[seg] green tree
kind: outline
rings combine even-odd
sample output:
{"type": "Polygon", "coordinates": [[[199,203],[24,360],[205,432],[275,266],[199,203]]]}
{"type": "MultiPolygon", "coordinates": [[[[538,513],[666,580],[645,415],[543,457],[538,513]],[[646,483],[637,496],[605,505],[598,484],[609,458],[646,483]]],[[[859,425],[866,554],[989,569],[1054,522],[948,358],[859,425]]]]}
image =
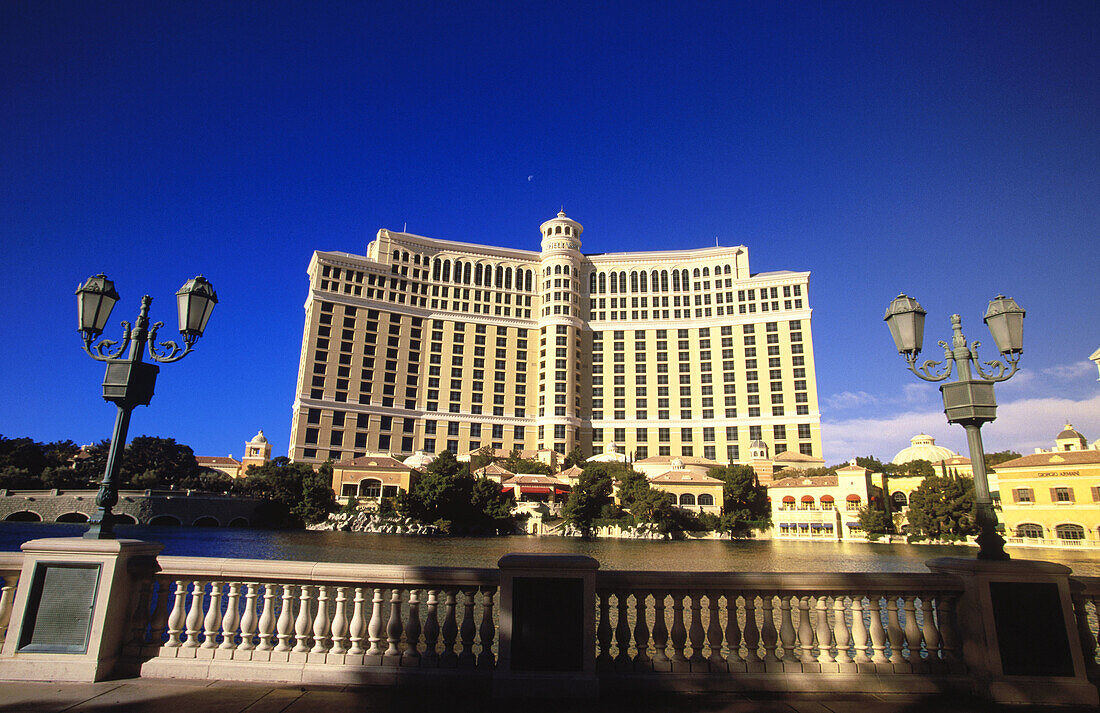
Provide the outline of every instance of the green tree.
{"type": "Polygon", "coordinates": [[[563,469],[567,469],[575,466],[584,467],[586,463],[586,458],[580,447],[576,447],[564,458],[563,469]]]}
{"type": "Polygon", "coordinates": [[[400,514],[423,523],[434,524],[445,533],[493,534],[511,531],[514,521],[511,511],[514,503],[510,494],[503,492],[498,484],[485,478],[473,478],[467,465],[460,462],[450,452],[444,451],[428,466],[425,473],[416,480],[410,492],[400,495],[396,506],[400,514]]]}
{"type": "Polygon", "coordinates": [[[918,476],[921,477],[926,477],[937,474],[935,469],[932,463],[925,459],[916,459],[893,467],[892,472],[895,476],[910,477],[918,476]]]}
{"type": "Polygon", "coordinates": [[[308,463],[291,463],[287,457],[277,457],[265,465],[249,467],[242,484],[247,493],[268,500],[268,506],[264,510],[264,518],[271,526],[288,528],[299,527],[323,521],[337,507],[334,493],[331,488],[332,476],[332,463],[327,461],[315,471],[308,463]]]}
{"type": "Polygon", "coordinates": [[[877,507],[872,504],[870,504],[859,509],[858,518],[861,526],[864,531],[873,537],[893,532],[893,524],[892,520],[882,508],[877,507]]]}
{"type": "Polygon", "coordinates": [[[495,450],[488,444],[478,449],[471,457],[469,464],[469,469],[471,473],[475,473],[481,469],[497,461],[495,454],[495,450]]]}
{"type": "Polygon", "coordinates": [[[607,467],[612,464],[594,463],[585,467],[563,508],[562,513],[564,520],[580,530],[583,538],[591,537],[594,521],[599,518],[604,505],[611,503],[613,470],[607,467]]]}
{"type": "Polygon", "coordinates": [[[536,460],[524,459],[518,449],[513,449],[508,456],[501,464],[504,468],[513,473],[520,474],[538,474],[551,475],[554,471],[546,464],[536,460]]]}
{"type": "Polygon", "coordinates": [[[924,479],[919,487],[913,491],[909,499],[908,520],[911,531],[919,536],[937,539],[958,539],[977,533],[973,480],[966,478],[956,479],[939,476],[931,476],[924,479]]]}
{"type": "Polygon", "coordinates": [[[770,524],[771,515],[766,488],[760,485],[755,473],[751,467],[730,465],[711,469],[707,475],[723,481],[723,509],[721,519],[721,530],[735,536],[745,536],[755,529],[764,529],[770,524]]]}

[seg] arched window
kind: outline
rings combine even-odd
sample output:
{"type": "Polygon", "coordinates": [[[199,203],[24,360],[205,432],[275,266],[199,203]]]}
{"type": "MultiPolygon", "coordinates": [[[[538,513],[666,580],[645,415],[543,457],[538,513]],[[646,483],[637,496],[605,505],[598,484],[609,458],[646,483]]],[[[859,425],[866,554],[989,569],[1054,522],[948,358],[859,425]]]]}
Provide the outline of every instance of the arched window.
{"type": "Polygon", "coordinates": [[[679,271],[675,270],[672,273],[672,287],[673,291],[680,291],[680,275],[679,271]]]}
{"type": "Polygon", "coordinates": [[[1033,538],[1040,539],[1044,537],[1044,530],[1042,526],[1034,523],[1024,523],[1017,526],[1016,533],[1017,537],[1033,538]]]}
{"type": "Polygon", "coordinates": [[[399,260],[400,258],[400,251],[398,250],[394,250],[392,254],[392,260],[395,262],[399,260]]]}
{"type": "Polygon", "coordinates": [[[605,294],[607,285],[606,284],[606,273],[601,272],[598,276],[598,294],[605,294]]]}
{"type": "Polygon", "coordinates": [[[437,259],[433,261],[433,280],[440,281],[441,261],[437,259]]]}
{"type": "Polygon", "coordinates": [[[689,274],[687,269],[683,269],[681,272],[681,282],[683,291],[688,291],[690,288],[689,278],[689,274]]]}
{"type": "Polygon", "coordinates": [[[556,263],[553,267],[553,274],[558,275],[562,274],[561,273],[561,265],[556,263]]]}
{"type": "Polygon", "coordinates": [[[365,479],[365,480],[360,481],[359,495],[363,497],[376,498],[380,498],[382,491],[382,482],[378,479],[365,479]]]}
{"type": "Polygon", "coordinates": [[[483,278],[484,282],[483,281],[484,286],[491,287],[493,279],[493,265],[486,265],[484,274],[483,278]]]}
{"type": "Polygon", "coordinates": [[[483,284],[482,282],[484,267],[481,263],[475,266],[474,275],[474,283],[476,286],[480,286],[483,284]]]}
{"type": "Polygon", "coordinates": [[[651,290],[655,292],[659,291],[659,273],[655,270],[651,272],[650,278],[651,290]]]}
{"type": "Polygon", "coordinates": [[[697,279],[700,278],[700,272],[699,268],[694,268],[693,273],[693,277],[697,279]]]}
{"type": "Polygon", "coordinates": [[[861,506],[862,501],[860,496],[856,494],[849,494],[846,499],[846,509],[850,511],[859,510],[861,506]]]}
{"type": "Polygon", "coordinates": [[[454,265],[454,271],[453,275],[455,283],[461,283],[462,279],[462,261],[456,261],[454,265]]]}
{"type": "Polygon", "coordinates": [[[731,274],[731,268],[728,264],[724,266],[724,273],[727,274],[731,274]]]}
{"type": "Polygon", "coordinates": [[[503,285],[503,279],[504,267],[497,265],[494,271],[494,286],[500,289],[503,285]]]}
{"type": "Polygon", "coordinates": [[[558,225],[560,226],[555,226],[555,234],[561,234],[562,232],[562,226],[558,225]]]}
{"type": "Polygon", "coordinates": [[[660,282],[661,286],[660,291],[663,292],[669,292],[669,286],[668,271],[661,271],[661,277],[660,282]]]}
{"type": "Polygon", "coordinates": [[[906,507],[908,503],[907,498],[904,492],[900,491],[896,491],[891,495],[894,504],[900,507],[906,507]]]}
{"type": "Polygon", "coordinates": [[[639,274],[640,291],[644,293],[648,291],[647,288],[647,274],[644,270],[639,274]]]}
{"type": "Polygon", "coordinates": [[[627,293],[627,274],[624,270],[619,273],[619,284],[621,293],[627,293]]]}
{"type": "Polygon", "coordinates": [[[505,267],[504,286],[505,289],[511,289],[512,285],[512,267],[505,267]]]}
{"type": "Polygon", "coordinates": [[[1085,531],[1082,526],[1075,524],[1062,524],[1055,527],[1056,536],[1060,539],[1065,540],[1081,540],[1085,539],[1085,531]]]}
{"type": "Polygon", "coordinates": [[[569,226],[565,226],[565,230],[564,231],[566,235],[570,235],[571,233],[571,227],[569,226]]]}
{"type": "Polygon", "coordinates": [[[636,294],[639,290],[639,281],[638,274],[635,270],[630,273],[630,291],[636,294]]]}
{"type": "Polygon", "coordinates": [[[618,292],[618,278],[616,272],[610,272],[610,293],[614,294],[618,292]]]}
{"type": "Polygon", "coordinates": [[[680,495],[679,504],[682,506],[688,505],[688,506],[696,504],[694,495],[690,493],[684,493],[680,495]]]}
{"type": "Polygon", "coordinates": [[[404,262],[408,262],[409,260],[409,253],[407,252],[403,252],[402,255],[402,261],[404,262]]]}
{"type": "Polygon", "coordinates": [[[792,510],[796,509],[796,499],[792,496],[783,496],[781,510],[792,510]]]}
{"type": "Polygon", "coordinates": [[[714,506],[714,497],[710,494],[705,493],[699,495],[697,500],[697,504],[701,506],[714,506]]]}
{"type": "Polygon", "coordinates": [[[463,279],[463,283],[467,285],[471,283],[471,263],[465,263],[464,266],[463,279]]]}
{"type": "Polygon", "coordinates": [[[442,282],[450,282],[450,275],[451,265],[450,261],[444,261],[443,263],[441,279],[442,282]]]}
{"type": "Polygon", "coordinates": [[[709,268],[705,267],[702,270],[702,277],[706,278],[710,276],[709,272],[709,268]]]}
{"type": "Polygon", "coordinates": [[[822,510],[834,510],[834,498],[830,495],[825,495],[821,496],[820,501],[820,505],[822,510]]]}
{"type": "Polygon", "coordinates": [[[806,495],[801,498],[800,510],[811,510],[816,509],[815,500],[813,496],[809,495],[806,495]]]}

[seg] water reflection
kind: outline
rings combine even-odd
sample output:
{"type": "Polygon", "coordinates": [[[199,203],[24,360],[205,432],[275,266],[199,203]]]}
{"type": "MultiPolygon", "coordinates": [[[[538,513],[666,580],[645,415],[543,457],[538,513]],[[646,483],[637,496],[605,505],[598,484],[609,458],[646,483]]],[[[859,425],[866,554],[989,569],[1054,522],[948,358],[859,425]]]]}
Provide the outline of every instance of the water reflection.
{"type": "MultiPolygon", "coordinates": [[[[923,562],[939,556],[973,557],[976,550],[970,547],[895,545],[847,542],[835,543],[788,541],[727,541],[709,540],[666,542],[623,540],[582,541],[577,539],[524,537],[428,539],[393,535],[334,532],[272,531],[237,529],[118,526],[118,535],[161,542],[170,555],[439,566],[494,567],[500,556],[509,552],[564,552],[591,555],[600,561],[603,569],[676,570],[745,572],[808,571],[928,572],[923,562]]],[[[0,523],[0,551],[15,551],[23,541],[40,537],[81,536],[86,526],[33,523],[0,523]]],[[[1100,552],[1009,548],[1015,559],[1036,559],[1064,563],[1081,575],[1100,575],[1100,552]]]]}

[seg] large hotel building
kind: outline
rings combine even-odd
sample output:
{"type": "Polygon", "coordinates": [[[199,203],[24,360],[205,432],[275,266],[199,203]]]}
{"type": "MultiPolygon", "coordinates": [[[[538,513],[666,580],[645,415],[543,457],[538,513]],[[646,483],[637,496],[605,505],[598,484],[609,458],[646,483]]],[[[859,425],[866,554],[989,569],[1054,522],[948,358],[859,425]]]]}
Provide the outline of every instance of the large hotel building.
{"type": "Polygon", "coordinates": [[[304,462],[349,459],[368,453],[467,452],[480,448],[570,451],[577,447],[590,456],[614,447],[638,460],[653,456],[700,457],[721,462],[748,462],[751,443],[762,441],[773,455],[787,451],[821,458],[821,443],[806,272],[779,271],[751,274],[745,246],[666,251],[582,254],[582,226],[562,213],[541,225],[541,252],[485,246],[380,230],[364,255],[315,251],[308,269],[310,279],[289,456],[304,462]]]}

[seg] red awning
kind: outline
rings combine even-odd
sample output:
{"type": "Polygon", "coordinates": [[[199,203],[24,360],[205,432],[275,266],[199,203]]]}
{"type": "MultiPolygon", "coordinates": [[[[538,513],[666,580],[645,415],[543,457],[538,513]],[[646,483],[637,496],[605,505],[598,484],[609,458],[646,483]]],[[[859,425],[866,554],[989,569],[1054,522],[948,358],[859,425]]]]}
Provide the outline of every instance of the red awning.
{"type": "Polygon", "coordinates": [[[550,487],[542,486],[520,486],[520,492],[530,494],[550,494],[552,491],[550,487]]]}
{"type": "Polygon", "coordinates": [[[567,488],[556,487],[553,492],[558,495],[566,495],[570,494],[570,490],[567,488]]]}

